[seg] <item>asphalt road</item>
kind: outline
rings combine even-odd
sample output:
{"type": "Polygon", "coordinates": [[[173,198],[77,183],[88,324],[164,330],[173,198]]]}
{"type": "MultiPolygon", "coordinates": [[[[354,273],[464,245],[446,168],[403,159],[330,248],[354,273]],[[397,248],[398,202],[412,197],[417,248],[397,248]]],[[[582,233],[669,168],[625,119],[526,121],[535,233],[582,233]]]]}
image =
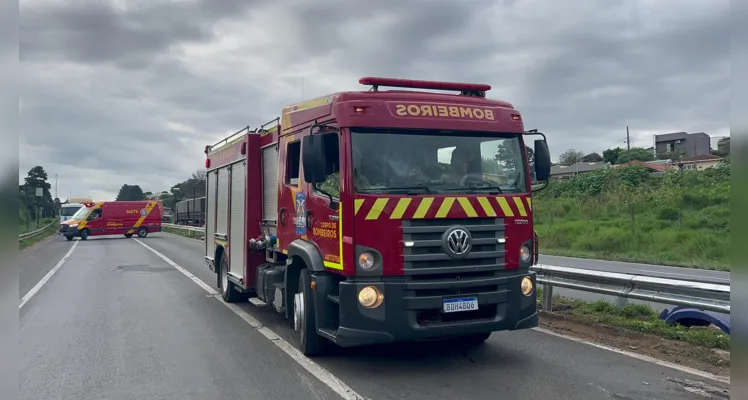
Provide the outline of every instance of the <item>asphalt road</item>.
{"type": "MultiPolygon", "coordinates": [[[[482,347],[466,348],[456,341],[370,347],[335,351],[332,355],[310,361],[283,348],[281,341],[267,339],[270,330],[292,344],[296,336],[281,316],[266,308],[257,308],[247,303],[229,308],[195,282],[202,281],[214,287],[215,275],[204,266],[201,242],[162,233],[141,241],[179,266],[175,267],[133,239],[105,238],[79,242],[68,259],[20,311],[21,399],[115,399],[119,400],[140,399],[339,399],[331,387],[331,375],[364,398],[432,400],[436,398],[483,400],[502,398],[527,399],[705,399],[677,382],[698,382],[728,388],[725,384],[535,330],[494,334],[482,347]],[[264,327],[247,324],[256,318],[264,327]]],[[[57,264],[73,245],[61,238],[55,237],[20,254],[20,298],[57,264]]]]}

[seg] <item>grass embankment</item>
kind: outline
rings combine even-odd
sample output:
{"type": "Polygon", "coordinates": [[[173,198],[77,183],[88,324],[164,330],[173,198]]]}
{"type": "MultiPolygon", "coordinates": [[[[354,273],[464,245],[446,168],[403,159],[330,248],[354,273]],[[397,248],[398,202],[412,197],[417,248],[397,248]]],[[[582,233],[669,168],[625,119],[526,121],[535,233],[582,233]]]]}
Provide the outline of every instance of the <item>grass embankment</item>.
{"type": "MultiPolygon", "coordinates": [[[[687,327],[677,324],[670,325],[659,318],[659,314],[646,305],[628,305],[624,307],[619,307],[612,303],[605,301],[587,302],[580,300],[564,298],[556,296],[553,301],[553,314],[568,317],[576,321],[588,324],[597,324],[617,328],[621,328],[636,332],[654,335],[662,338],[684,342],[699,346],[730,351],[730,335],[714,327],[687,327]]],[[[542,289],[538,288],[538,298],[542,299],[542,289]]]]}
{"type": "MultiPolygon", "coordinates": [[[[58,225],[53,224],[41,233],[32,237],[25,239],[19,241],[19,250],[25,249],[37,243],[54,234],[59,227],[58,225]]],[[[26,221],[22,216],[19,220],[19,234],[35,231],[48,225],[56,220],[54,217],[46,218],[39,220],[38,229],[36,221],[29,221],[29,227],[27,231],[26,226],[26,221]]]]}
{"type": "Polygon", "coordinates": [[[730,169],[728,165],[700,171],[669,172],[657,177],[641,167],[613,169],[585,174],[566,180],[554,181],[544,190],[536,194],[534,200],[535,226],[540,238],[540,250],[544,254],[659,264],[730,271],[730,169]]]}

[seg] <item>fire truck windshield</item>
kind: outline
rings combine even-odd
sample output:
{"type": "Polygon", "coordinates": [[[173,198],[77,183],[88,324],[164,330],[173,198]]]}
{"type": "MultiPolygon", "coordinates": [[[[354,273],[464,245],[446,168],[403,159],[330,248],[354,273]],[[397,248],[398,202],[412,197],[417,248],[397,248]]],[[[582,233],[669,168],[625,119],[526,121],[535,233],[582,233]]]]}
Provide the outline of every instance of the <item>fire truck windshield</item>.
{"type": "Polygon", "coordinates": [[[431,194],[446,193],[522,193],[527,191],[525,164],[521,148],[522,142],[519,134],[501,134],[486,132],[469,132],[417,130],[381,130],[355,129],[351,131],[354,186],[357,193],[408,194],[427,193],[431,194]]]}
{"type": "Polygon", "coordinates": [[[72,219],[76,219],[74,220],[82,219],[86,217],[90,210],[90,209],[84,206],[82,206],[76,213],[69,218],[72,219]]]}

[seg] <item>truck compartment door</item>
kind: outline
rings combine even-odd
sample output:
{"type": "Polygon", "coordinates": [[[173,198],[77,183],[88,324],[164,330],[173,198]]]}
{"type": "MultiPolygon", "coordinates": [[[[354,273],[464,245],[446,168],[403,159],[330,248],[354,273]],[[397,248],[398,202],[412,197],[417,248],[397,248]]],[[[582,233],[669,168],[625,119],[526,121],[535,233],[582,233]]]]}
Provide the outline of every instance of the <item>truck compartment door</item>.
{"type": "Polygon", "coordinates": [[[217,235],[224,236],[228,235],[228,222],[229,214],[228,216],[229,204],[229,191],[230,185],[228,167],[223,167],[218,170],[217,184],[218,188],[217,199],[216,229],[215,234],[217,235]]]}
{"type": "Polygon", "coordinates": [[[229,236],[229,247],[230,251],[229,268],[229,272],[238,277],[244,277],[244,266],[246,253],[244,249],[246,228],[245,224],[246,186],[246,162],[242,161],[233,165],[231,171],[231,201],[230,216],[231,220],[229,236]]]}
{"type": "Polygon", "coordinates": [[[206,203],[207,209],[205,231],[205,240],[206,252],[205,256],[212,260],[215,253],[214,237],[216,217],[215,207],[216,189],[216,180],[217,174],[211,171],[206,174],[206,203]]]}

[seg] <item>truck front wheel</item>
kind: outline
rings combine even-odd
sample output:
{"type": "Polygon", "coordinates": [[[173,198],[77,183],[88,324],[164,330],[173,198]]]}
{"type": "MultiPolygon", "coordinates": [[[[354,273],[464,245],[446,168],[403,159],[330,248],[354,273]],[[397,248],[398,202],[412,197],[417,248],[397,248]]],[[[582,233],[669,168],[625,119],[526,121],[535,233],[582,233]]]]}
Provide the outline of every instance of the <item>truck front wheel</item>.
{"type": "Polygon", "coordinates": [[[316,327],[314,303],[310,285],[311,281],[311,273],[305,268],[300,271],[297,292],[294,296],[293,309],[293,315],[294,329],[299,332],[299,350],[306,356],[312,356],[320,354],[323,349],[323,338],[318,335],[316,327]]]}

